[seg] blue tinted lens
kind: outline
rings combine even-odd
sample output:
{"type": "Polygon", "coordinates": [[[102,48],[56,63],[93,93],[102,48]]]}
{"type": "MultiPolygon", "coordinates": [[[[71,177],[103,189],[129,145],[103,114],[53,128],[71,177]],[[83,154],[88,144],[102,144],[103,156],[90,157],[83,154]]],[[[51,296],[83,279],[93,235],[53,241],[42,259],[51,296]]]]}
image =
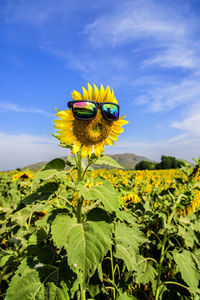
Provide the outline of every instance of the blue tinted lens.
{"type": "Polygon", "coordinates": [[[95,117],[97,109],[96,110],[96,105],[94,103],[90,102],[82,101],[84,102],[77,102],[73,103],[73,109],[75,117],[79,118],[80,119],[90,119],[95,117]]]}
{"type": "Polygon", "coordinates": [[[102,109],[104,117],[108,120],[113,121],[120,119],[119,118],[119,109],[117,105],[109,103],[105,104],[104,103],[102,109]]]}

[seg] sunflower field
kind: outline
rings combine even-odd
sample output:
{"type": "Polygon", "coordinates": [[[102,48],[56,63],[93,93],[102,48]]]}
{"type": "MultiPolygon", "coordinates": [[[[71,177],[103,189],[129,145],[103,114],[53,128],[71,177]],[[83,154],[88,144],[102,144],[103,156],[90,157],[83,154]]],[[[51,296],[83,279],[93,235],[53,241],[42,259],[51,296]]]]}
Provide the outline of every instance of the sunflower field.
{"type": "Polygon", "coordinates": [[[92,154],[87,163],[83,162],[78,155],[68,156],[67,160],[55,159],[51,161],[39,171],[34,173],[29,171],[24,172],[14,171],[0,173],[0,299],[11,300],[43,300],[52,299],[56,300],[77,299],[117,299],[121,300],[136,299],[200,299],[200,208],[200,159],[196,161],[196,165],[192,169],[188,164],[177,170],[139,171],[125,171],[113,160],[109,157],[105,156],[98,157],[92,154]],[[108,165],[114,168],[110,170],[101,169],[95,170],[90,166],[94,164],[108,165]]]}

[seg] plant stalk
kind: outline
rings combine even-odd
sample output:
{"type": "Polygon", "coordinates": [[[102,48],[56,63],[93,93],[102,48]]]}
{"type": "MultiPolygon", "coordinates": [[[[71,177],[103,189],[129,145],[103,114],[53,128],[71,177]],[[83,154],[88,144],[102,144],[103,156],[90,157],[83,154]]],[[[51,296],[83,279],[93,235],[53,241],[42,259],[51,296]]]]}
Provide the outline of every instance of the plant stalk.
{"type": "MultiPolygon", "coordinates": [[[[111,246],[110,253],[111,268],[112,280],[115,285],[114,267],[113,258],[112,244],[111,246]]],[[[113,300],[115,300],[116,299],[115,288],[113,290],[113,300]]]]}
{"type": "MultiPolygon", "coordinates": [[[[165,255],[165,248],[168,236],[168,229],[166,229],[162,243],[161,249],[161,253],[160,258],[158,269],[158,276],[157,280],[156,289],[155,300],[157,300],[159,299],[160,285],[160,280],[162,272],[162,268],[165,255]]],[[[181,200],[182,195],[179,195],[179,196],[174,206],[170,215],[168,216],[167,225],[171,225],[170,224],[174,216],[175,212],[177,206],[181,200]]]]}

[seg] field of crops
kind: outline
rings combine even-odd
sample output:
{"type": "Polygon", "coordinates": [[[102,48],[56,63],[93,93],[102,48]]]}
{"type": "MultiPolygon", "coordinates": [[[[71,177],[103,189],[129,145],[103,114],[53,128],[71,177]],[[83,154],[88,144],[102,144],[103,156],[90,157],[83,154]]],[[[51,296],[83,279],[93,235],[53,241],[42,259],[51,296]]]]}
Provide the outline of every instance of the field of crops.
{"type": "Polygon", "coordinates": [[[121,300],[136,299],[161,299],[165,300],[180,299],[200,299],[200,208],[200,160],[196,160],[196,166],[192,168],[186,164],[182,169],[174,170],[140,171],[128,171],[116,168],[111,170],[93,170],[90,165],[103,163],[117,168],[118,164],[106,156],[90,158],[88,166],[84,164],[75,157],[70,156],[67,161],[56,159],[50,162],[46,166],[36,173],[15,171],[0,173],[0,299],[13,300],[44,300],[52,299],[56,300],[77,299],[117,299],[121,300]]]}

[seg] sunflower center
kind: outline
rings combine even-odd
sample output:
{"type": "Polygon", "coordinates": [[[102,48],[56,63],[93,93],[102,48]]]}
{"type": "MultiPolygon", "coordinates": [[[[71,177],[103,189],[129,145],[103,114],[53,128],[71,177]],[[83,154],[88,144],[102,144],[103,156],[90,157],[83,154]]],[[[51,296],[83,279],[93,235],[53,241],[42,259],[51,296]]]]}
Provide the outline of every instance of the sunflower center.
{"type": "Polygon", "coordinates": [[[73,132],[77,139],[78,140],[83,144],[88,145],[94,145],[98,143],[103,142],[109,135],[112,128],[113,123],[110,121],[104,119],[101,113],[100,109],[98,109],[97,114],[95,118],[91,120],[80,120],[74,119],[73,124],[73,132]]]}
{"type": "Polygon", "coordinates": [[[100,132],[101,131],[103,126],[102,125],[101,123],[98,123],[93,126],[93,131],[98,132],[100,132]]]}

